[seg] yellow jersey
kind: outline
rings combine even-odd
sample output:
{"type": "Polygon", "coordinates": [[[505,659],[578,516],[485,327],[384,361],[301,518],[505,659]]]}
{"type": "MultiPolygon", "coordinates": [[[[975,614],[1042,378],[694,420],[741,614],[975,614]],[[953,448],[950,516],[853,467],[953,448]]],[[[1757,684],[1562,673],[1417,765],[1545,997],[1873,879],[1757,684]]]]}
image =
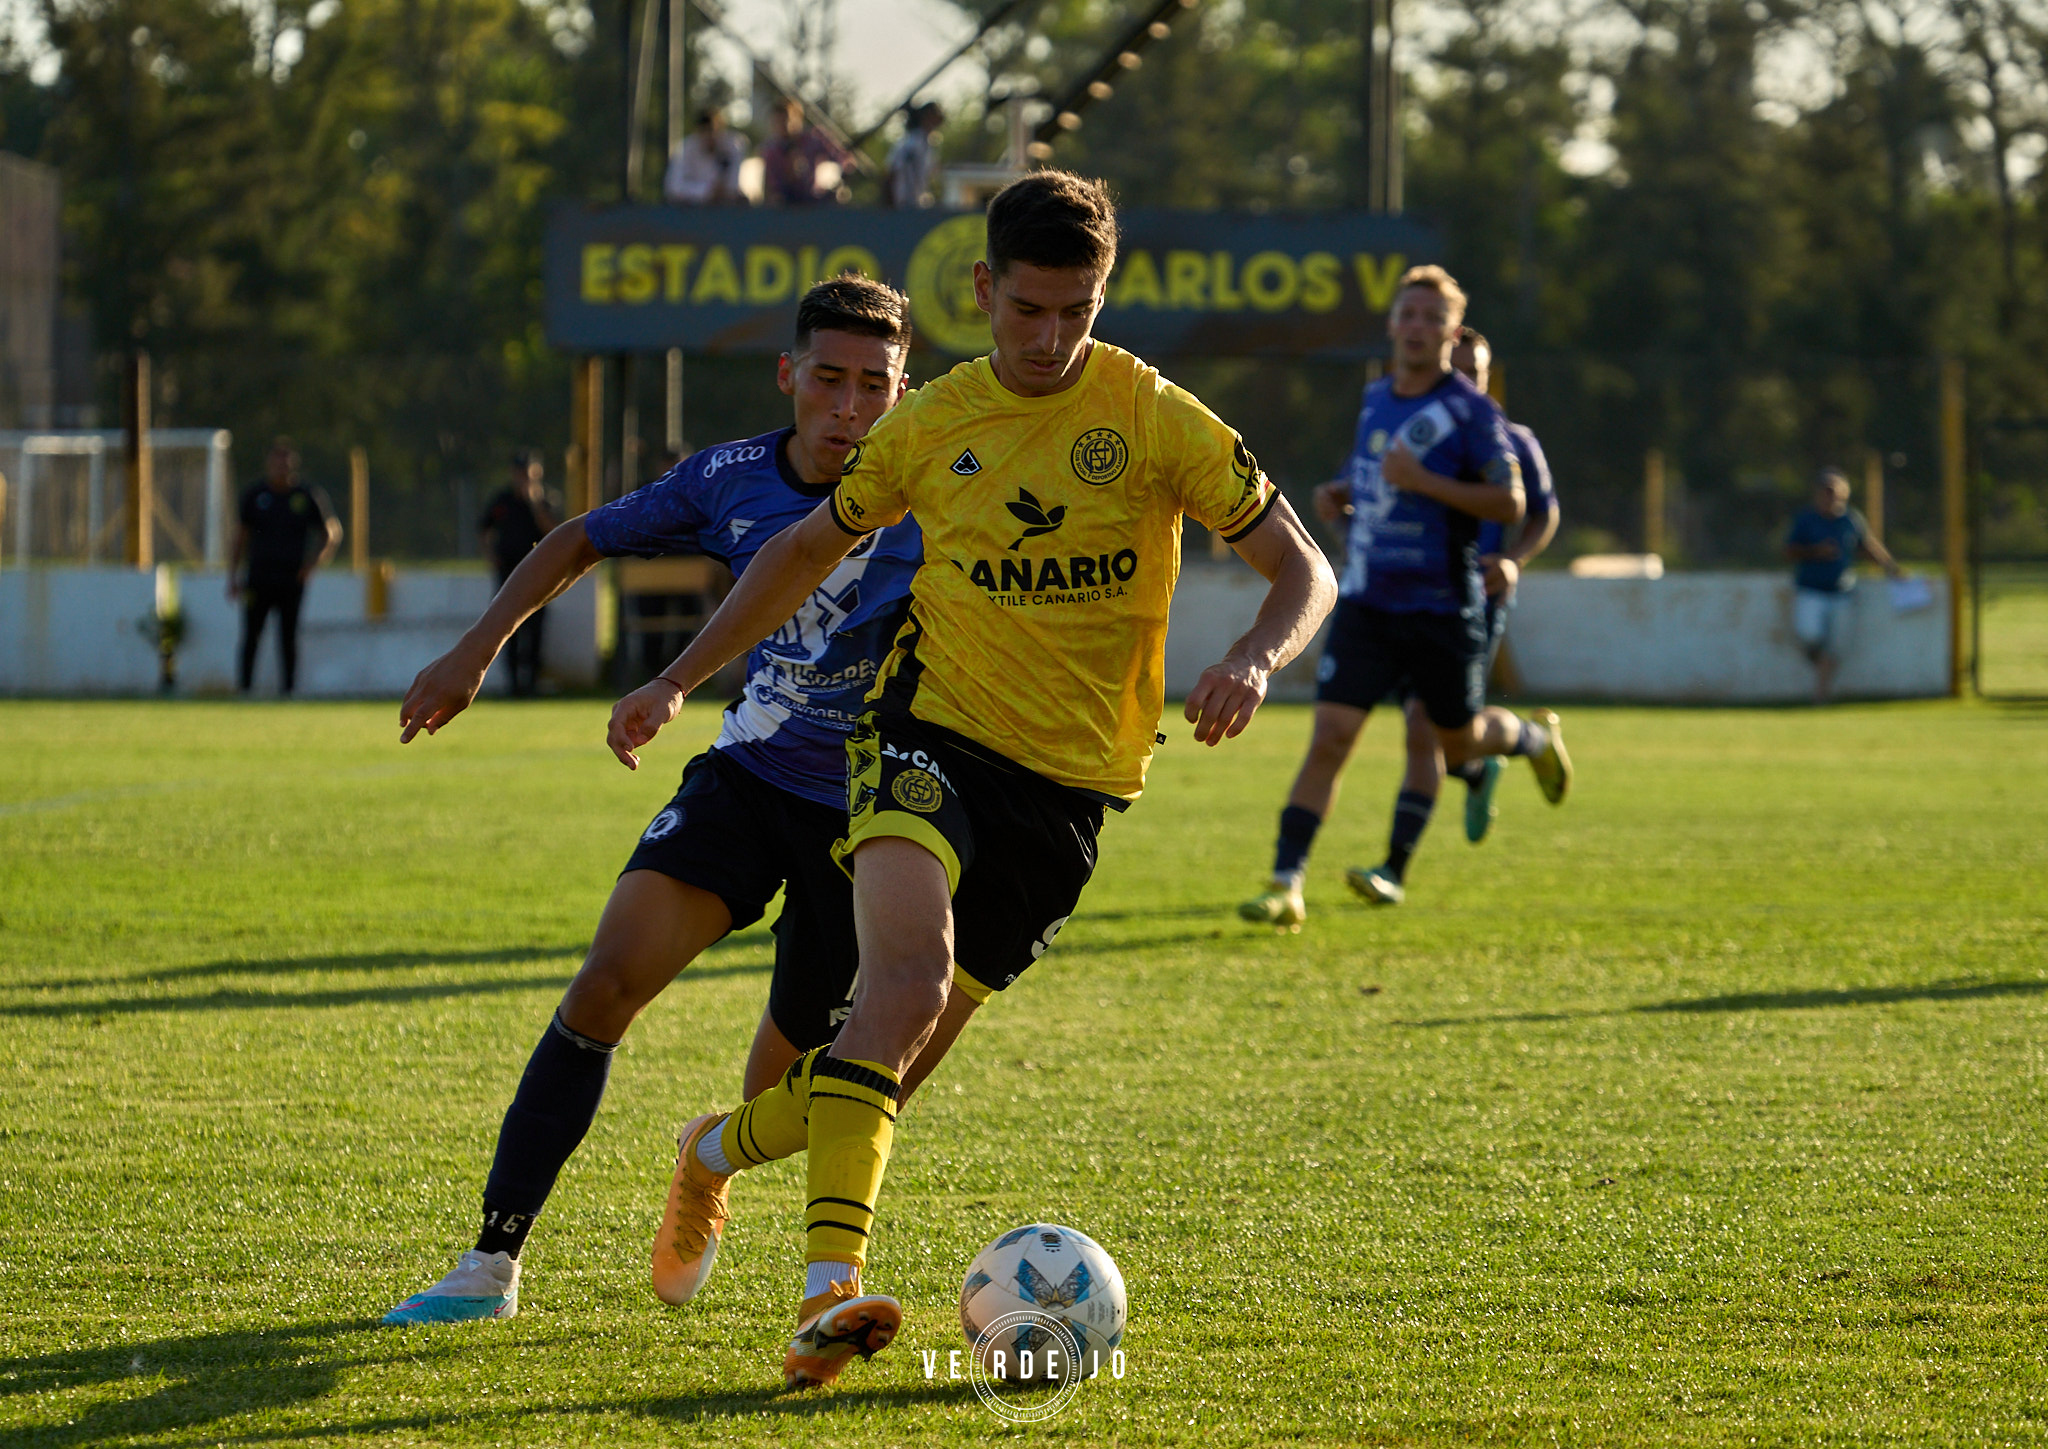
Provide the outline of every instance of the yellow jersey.
{"type": "Polygon", "coordinates": [[[897,704],[1049,779],[1121,803],[1140,795],[1164,704],[1164,648],[1170,601],[1179,571],[1183,513],[1235,542],[1261,523],[1278,495],[1239,437],[1195,398],[1129,353],[1096,341],[1074,386],[1047,397],[1018,396],[999,382],[988,357],[965,363],[907,397],[881,419],[847,459],[830,504],[840,528],[861,535],[914,513],[924,535],[924,562],[912,582],[910,614],[869,698],[897,704]]]}

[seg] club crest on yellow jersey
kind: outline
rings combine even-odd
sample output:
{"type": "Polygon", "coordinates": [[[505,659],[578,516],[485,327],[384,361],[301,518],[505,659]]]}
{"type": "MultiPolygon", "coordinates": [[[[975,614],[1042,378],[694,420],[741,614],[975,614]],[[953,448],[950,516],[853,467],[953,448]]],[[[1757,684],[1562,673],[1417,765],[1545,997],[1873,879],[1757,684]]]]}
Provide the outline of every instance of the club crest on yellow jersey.
{"type": "Polygon", "coordinates": [[[1075,443],[1070,454],[1070,463],[1075,474],[1085,482],[1095,486],[1105,486],[1120,477],[1127,466],[1129,454],[1125,440],[1114,430],[1107,427],[1098,427],[1085,432],[1075,443]]]}

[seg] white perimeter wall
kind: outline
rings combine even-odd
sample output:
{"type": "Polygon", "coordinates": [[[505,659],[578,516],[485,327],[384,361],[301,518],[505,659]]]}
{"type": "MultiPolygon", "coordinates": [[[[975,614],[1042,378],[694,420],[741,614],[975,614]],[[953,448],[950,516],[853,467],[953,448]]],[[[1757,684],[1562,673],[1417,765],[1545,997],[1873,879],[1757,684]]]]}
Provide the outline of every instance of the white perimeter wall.
{"type": "MultiPolygon", "coordinates": [[[[1813,674],[1791,633],[1792,591],[1788,576],[1772,573],[1681,573],[1654,580],[1582,579],[1546,571],[1525,576],[1507,636],[1527,693],[1539,696],[1624,699],[1657,702],[1788,702],[1810,698],[1813,674]]],[[[1933,697],[1948,689],[1947,591],[1935,577],[1935,606],[1906,614],[1893,612],[1881,581],[1868,581],[1855,592],[1842,620],[1840,695],[1870,698],[1933,697]]],[[[1190,563],[1174,600],[1167,649],[1168,695],[1182,695],[1253,621],[1266,584],[1246,567],[1190,563]]],[[[1312,697],[1322,638],[1275,681],[1272,698],[1300,700],[1312,697]]]]}
{"type": "MultiPolygon", "coordinates": [[[[119,567],[38,567],[0,571],[0,695],[122,695],[154,692],[159,675],[155,652],[137,625],[154,614],[157,591],[152,574],[119,567]]],[[[494,582],[483,574],[401,570],[390,584],[386,617],[366,617],[367,580],[344,570],[326,568],[310,582],[301,612],[297,693],[303,697],[400,697],[419,669],[452,646],[490,600],[494,582]]],[[[175,585],[187,632],[178,654],[179,694],[223,694],[233,692],[242,608],[225,597],[225,575],[212,571],[178,572],[175,585]]],[[[590,686],[598,680],[596,579],[588,575],[548,607],[543,672],[563,686],[590,686]]],[[[279,681],[274,617],[259,650],[254,681],[257,693],[275,693],[279,681]]],[[[502,657],[485,683],[488,691],[506,687],[502,657]]]]}
{"type": "MultiPolygon", "coordinates": [[[[1778,574],[1679,574],[1656,580],[1593,580],[1544,571],[1525,578],[1508,637],[1528,694],[1673,702],[1779,702],[1808,698],[1812,675],[1791,634],[1791,586],[1778,574]]],[[[137,625],[155,612],[154,576],[119,567],[0,569],[0,695],[149,694],[157,684],[156,654],[137,625]]],[[[392,582],[387,618],[364,617],[365,581],[343,570],[323,570],[309,587],[301,623],[299,692],[306,697],[400,697],[418,669],[451,646],[488,603],[492,582],[481,574],[403,571],[392,582]]],[[[1840,693],[1869,698],[1932,697],[1945,693],[1948,679],[1946,591],[1936,579],[1935,606],[1902,616],[1892,611],[1881,583],[1865,582],[1846,611],[1840,693]]],[[[1167,693],[1181,696],[1254,620],[1266,585],[1245,566],[1191,561],[1174,599],[1166,651],[1167,693]]],[[[180,694],[231,692],[241,612],[224,597],[223,575],[196,571],[177,576],[188,635],[178,657],[180,694]]],[[[561,685],[586,686],[598,682],[595,578],[588,576],[548,608],[545,671],[561,685]]],[[[1321,640],[1274,682],[1273,698],[1309,699],[1321,640]]],[[[257,659],[257,691],[276,690],[275,623],[257,659]]],[[[504,688],[502,658],[485,688],[504,688]]]]}

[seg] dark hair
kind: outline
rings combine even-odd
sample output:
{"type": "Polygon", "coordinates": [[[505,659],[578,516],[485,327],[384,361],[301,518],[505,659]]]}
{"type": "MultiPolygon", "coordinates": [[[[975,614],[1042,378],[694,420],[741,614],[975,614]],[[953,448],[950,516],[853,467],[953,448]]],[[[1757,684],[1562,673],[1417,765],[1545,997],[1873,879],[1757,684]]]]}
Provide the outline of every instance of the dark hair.
{"type": "Polygon", "coordinates": [[[894,345],[908,348],[912,337],[908,297],[885,284],[855,272],[847,272],[812,286],[798,303],[794,345],[799,353],[807,347],[814,331],[838,331],[883,339],[894,345]]]}
{"type": "Polygon", "coordinates": [[[1476,352],[1484,350],[1491,359],[1494,350],[1485,335],[1475,328],[1463,325],[1459,330],[1456,344],[1472,348],[1476,352]]]}
{"type": "Polygon", "coordinates": [[[540,461],[540,456],[532,450],[520,449],[512,453],[510,461],[513,468],[523,472],[529,470],[536,462],[540,461]]]}
{"type": "Polygon", "coordinates": [[[1032,173],[1006,185],[988,205],[986,261],[992,272],[1001,275],[1016,262],[1048,269],[1077,268],[1107,276],[1116,261],[1119,237],[1113,199],[1106,183],[1055,169],[1032,173]]]}

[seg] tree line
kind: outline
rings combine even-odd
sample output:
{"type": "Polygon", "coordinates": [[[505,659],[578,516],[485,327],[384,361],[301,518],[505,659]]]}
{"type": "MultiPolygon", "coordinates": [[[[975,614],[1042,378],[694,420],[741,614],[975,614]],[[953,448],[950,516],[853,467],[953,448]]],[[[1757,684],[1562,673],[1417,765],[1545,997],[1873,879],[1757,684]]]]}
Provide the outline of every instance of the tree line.
{"type": "MultiPolygon", "coordinates": [[[[1658,447],[1670,462],[1680,553],[1699,562],[1761,560],[1814,467],[1879,454],[1888,473],[1893,534],[1909,553],[1934,547],[1935,359],[1963,358],[1978,419],[2044,415],[2042,154],[2048,143],[2048,8],[2015,0],[1561,0],[1555,13],[1499,0],[1403,0],[1405,205],[1435,222],[1504,364],[1509,407],[1547,439],[1582,547],[1633,545],[1642,453],[1658,447]]],[[[330,468],[352,442],[372,449],[389,552],[445,552],[463,480],[489,480],[512,445],[566,443],[568,366],[540,337],[539,244],[550,205],[620,197],[620,0],[545,5],[513,0],[38,0],[59,65],[46,84],[19,47],[0,54],[0,147],[55,163],[64,173],[67,281],[109,356],[138,341],[157,358],[160,415],[235,428],[246,458],[271,431],[293,431],[330,468]]],[[[1275,209],[1343,207],[1360,196],[1358,0],[1245,0],[1193,9],[1055,143],[1054,161],[1106,176],[1130,204],[1275,209]]],[[[1342,457],[1363,369],[1186,357],[1168,369],[1214,401],[1289,485],[1309,486],[1342,457]]],[[[987,38],[988,117],[958,105],[943,142],[951,160],[992,159],[1002,94],[1055,94],[1125,20],[1098,0],[1049,0],[987,38]]],[[[2048,553],[2036,435],[2008,428],[1986,444],[1988,537],[1996,550],[2048,553]]],[[[779,411],[750,360],[691,360],[690,411],[736,428],[772,425],[779,411]]],[[[641,368],[651,458],[659,444],[658,367],[641,368]]]]}

